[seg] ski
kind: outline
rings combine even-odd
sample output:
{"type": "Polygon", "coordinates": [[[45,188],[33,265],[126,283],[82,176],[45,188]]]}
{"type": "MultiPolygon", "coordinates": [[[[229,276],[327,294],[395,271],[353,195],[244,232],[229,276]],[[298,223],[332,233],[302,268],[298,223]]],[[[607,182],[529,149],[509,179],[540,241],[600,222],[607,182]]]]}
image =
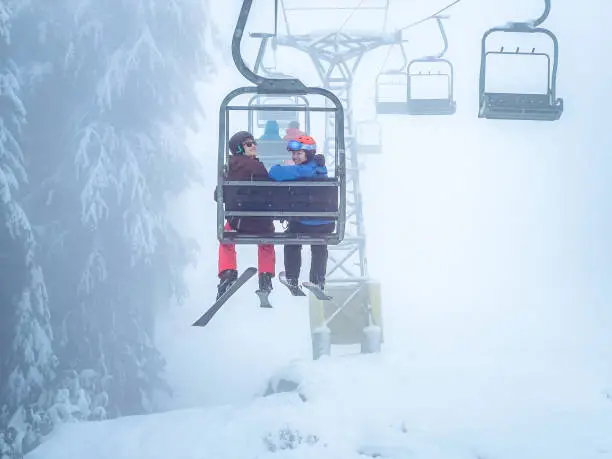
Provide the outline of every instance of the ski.
{"type": "Polygon", "coordinates": [[[261,290],[256,290],[256,292],[254,292],[258,295],[260,302],[260,307],[263,308],[272,308],[272,306],[270,302],[269,301],[269,291],[261,290]]]}
{"type": "Polygon", "coordinates": [[[306,295],[303,291],[299,285],[297,287],[292,285],[288,283],[286,278],[286,274],[284,271],[280,272],[278,278],[281,283],[282,284],[288,288],[293,296],[306,296],[306,295]]]}
{"type": "Polygon", "coordinates": [[[202,327],[206,326],[227,300],[243,285],[253,276],[257,273],[257,268],[253,267],[249,267],[242,273],[240,275],[237,279],[215,302],[201,317],[192,324],[192,326],[197,326],[202,327]]]}
{"type": "Polygon", "coordinates": [[[304,282],[302,285],[307,289],[313,293],[317,299],[324,301],[329,301],[333,299],[333,297],[328,295],[316,285],[310,282],[304,282]]]}

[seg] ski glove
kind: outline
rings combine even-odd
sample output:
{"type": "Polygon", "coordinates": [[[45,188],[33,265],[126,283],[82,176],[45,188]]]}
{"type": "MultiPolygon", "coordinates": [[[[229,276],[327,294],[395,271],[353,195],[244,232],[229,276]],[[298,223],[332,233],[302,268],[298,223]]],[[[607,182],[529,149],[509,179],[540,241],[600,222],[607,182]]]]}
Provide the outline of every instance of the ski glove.
{"type": "Polygon", "coordinates": [[[314,157],[315,163],[319,166],[325,166],[325,156],[322,154],[316,154],[314,157]]]}

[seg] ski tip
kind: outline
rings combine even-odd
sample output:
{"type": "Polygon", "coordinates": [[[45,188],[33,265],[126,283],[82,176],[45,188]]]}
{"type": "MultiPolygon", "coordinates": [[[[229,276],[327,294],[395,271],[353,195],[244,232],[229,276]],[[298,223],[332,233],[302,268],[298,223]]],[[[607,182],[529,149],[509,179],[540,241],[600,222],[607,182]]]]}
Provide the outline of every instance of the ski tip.
{"type": "Polygon", "coordinates": [[[215,301],[211,307],[197,320],[191,325],[194,326],[202,327],[208,324],[213,317],[219,310],[239,288],[247,282],[257,271],[257,267],[249,267],[244,271],[243,271],[229,288],[219,297],[215,301]]]}
{"type": "Polygon", "coordinates": [[[269,301],[268,296],[269,296],[269,292],[263,292],[259,290],[254,291],[258,297],[260,301],[260,307],[263,308],[271,308],[273,307],[269,301]]]}
{"type": "Polygon", "coordinates": [[[192,326],[197,327],[202,327],[206,326],[209,322],[209,320],[199,320],[199,319],[192,323],[192,326]]]}
{"type": "Polygon", "coordinates": [[[333,299],[333,297],[328,295],[316,285],[310,282],[305,282],[304,281],[303,286],[316,296],[319,300],[325,301],[329,301],[333,299]]]}

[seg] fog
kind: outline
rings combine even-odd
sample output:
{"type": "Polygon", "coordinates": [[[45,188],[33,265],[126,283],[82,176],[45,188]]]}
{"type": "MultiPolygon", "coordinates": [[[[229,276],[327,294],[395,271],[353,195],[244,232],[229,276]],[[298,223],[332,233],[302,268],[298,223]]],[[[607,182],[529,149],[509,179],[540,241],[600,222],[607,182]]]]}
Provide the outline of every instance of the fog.
{"type": "MultiPolygon", "coordinates": [[[[610,140],[606,109],[612,101],[608,86],[610,34],[604,28],[612,7],[602,0],[585,3],[555,2],[543,26],[556,33],[560,46],[557,96],[564,98],[565,112],[557,122],[497,121],[478,119],[478,79],[481,36],[487,28],[526,17],[538,17],[543,2],[532,0],[509,1],[464,0],[447,11],[448,58],[454,64],[457,114],[447,117],[376,117],[382,128],[383,155],[363,158],[362,189],[370,276],[382,283],[385,341],[382,352],[417,358],[450,373],[504,379],[509,373],[526,375],[547,384],[569,377],[582,381],[592,390],[605,390],[610,380],[610,325],[611,221],[609,193],[610,140]]],[[[192,151],[205,167],[204,187],[192,189],[177,202],[172,215],[181,232],[196,239],[202,248],[198,265],[187,273],[191,295],[185,306],[171,309],[160,321],[157,339],[168,360],[168,378],[177,391],[172,408],[248,400],[262,388],[271,372],[295,359],[311,359],[307,302],[291,297],[274,279],[273,311],[260,311],[251,284],[230,300],[206,329],[191,329],[187,326],[214,301],[216,290],[216,208],[211,195],[216,183],[217,115],[220,100],[235,87],[249,84],[231,64],[229,45],[238,10],[235,5],[217,4],[217,19],[228,46],[219,52],[219,71],[215,79],[202,83],[200,93],[208,115],[190,141],[192,151]]],[[[386,58],[386,48],[366,54],[357,72],[353,90],[354,116],[357,121],[374,119],[374,81],[386,58]]],[[[278,49],[277,66],[314,86],[321,85],[308,58],[292,50],[278,49]]],[[[394,27],[403,27],[444,6],[445,2],[396,1],[392,18],[394,27]]],[[[415,56],[437,52],[440,41],[433,23],[409,30],[408,48],[415,56]]],[[[239,270],[255,262],[256,250],[251,246],[239,246],[239,270]]],[[[522,77],[527,85],[535,85],[539,75],[522,77]]],[[[282,270],[282,249],[277,249],[277,271],[282,270]]],[[[500,76],[512,75],[510,66],[497,71],[500,76]]],[[[341,27],[364,27],[355,19],[341,27]]],[[[303,27],[313,24],[305,15],[299,22],[303,27]]],[[[318,25],[338,29],[329,16],[330,25],[318,25]]],[[[244,57],[253,63],[254,53],[244,57]]]]}

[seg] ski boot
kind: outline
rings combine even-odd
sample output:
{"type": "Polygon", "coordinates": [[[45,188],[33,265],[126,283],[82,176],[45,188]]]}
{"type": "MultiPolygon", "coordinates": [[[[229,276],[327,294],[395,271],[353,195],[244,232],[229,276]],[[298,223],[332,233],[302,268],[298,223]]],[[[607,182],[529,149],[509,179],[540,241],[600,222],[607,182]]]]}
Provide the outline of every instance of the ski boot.
{"type": "Polygon", "coordinates": [[[306,296],[306,295],[303,291],[299,283],[299,280],[295,278],[287,278],[286,281],[288,287],[293,296],[306,296]]]}
{"type": "Polygon", "coordinates": [[[311,280],[311,283],[315,285],[317,287],[323,292],[324,292],[325,285],[325,281],[324,280],[320,281],[322,280],[317,281],[311,280]]]}
{"type": "Polygon", "coordinates": [[[273,288],[272,283],[273,274],[269,273],[260,273],[259,276],[259,287],[258,292],[266,292],[269,294],[273,288]]]}
{"type": "Polygon", "coordinates": [[[273,306],[269,302],[268,297],[272,289],[272,281],[273,273],[259,273],[259,289],[255,291],[260,300],[260,307],[269,308],[273,306]]]}
{"type": "Polygon", "coordinates": [[[216,299],[218,300],[237,279],[238,278],[238,274],[237,270],[230,269],[222,271],[219,276],[220,281],[218,285],[218,290],[216,299]]]}

